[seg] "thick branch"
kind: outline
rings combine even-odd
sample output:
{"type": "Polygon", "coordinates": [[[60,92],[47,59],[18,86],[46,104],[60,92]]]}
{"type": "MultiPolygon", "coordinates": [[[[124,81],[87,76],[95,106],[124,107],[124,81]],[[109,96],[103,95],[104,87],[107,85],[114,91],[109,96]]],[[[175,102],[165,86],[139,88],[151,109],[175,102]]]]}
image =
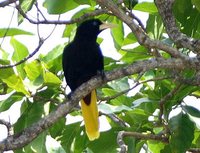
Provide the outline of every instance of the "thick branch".
{"type": "Polygon", "coordinates": [[[177,26],[176,25],[176,21],[174,17],[172,12],[172,8],[174,0],[155,0],[155,2],[157,6],[159,12],[163,20],[163,22],[165,26],[167,32],[170,38],[174,41],[177,46],[178,47],[182,47],[187,48],[191,50],[197,52],[195,53],[200,53],[200,40],[196,40],[185,35],[186,34],[181,33],[177,26]]]}
{"type": "Polygon", "coordinates": [[[18,1],[16,0],[5,0],[1,2],[0,3],[0,7],[4,7],[12,3],[14,3],[18,1]]]}
{"type": "Polygon", "coordinates": [[[150,70],[151,69],[159,68],[176,69],[183,69],[187,67],[194,68],[199,66],[195,64],[196,58],[190,59],[192,64],[188,64],[184,62],[180,59],[168,59],[166,60],[161,58],[155,60],[153,58],[152,60],[140,61],[136,62],[128,66],[108,72],[105,75],[106,80],[102,80],[100,76],[95,77],[86,83],[85,83],[78,88],[72,95],[71,99],[70,100],[59,105],[57,109],[49,114],[49,115],[43,118],[36,123],[31,126],[27,128],[22,132],[8,137],[0,143],[0,151],[13,150],[24,146],[30,142],[34,139],[42,132],[51,126],[58,120],[62,117],[63,117],[72,111],[74,107],[78,104],[79,100],[81,99],[94,89],[107,82],[113,80],[121,78],[130,75],[150,70]]]}
{"type": "Polygon", "coordinates": [[[153,40],[148,37],[142,28],[135,23],[133,19],[129,16],[112,1],[108,0],[97,0],[97,1],[102,7],[106,7],[109,10],[115,15],[128,25],[132,31],[135,35],[138,40],[138,42],[142,45],[146,46],[148,48],[156,48],[164,51],[170,54],[171,56],[176,57],[183,58],[181,59],[187,60],[188,58],[188,57],[181,53],[176,49],[162,42],[157,40],[153,40]]]}

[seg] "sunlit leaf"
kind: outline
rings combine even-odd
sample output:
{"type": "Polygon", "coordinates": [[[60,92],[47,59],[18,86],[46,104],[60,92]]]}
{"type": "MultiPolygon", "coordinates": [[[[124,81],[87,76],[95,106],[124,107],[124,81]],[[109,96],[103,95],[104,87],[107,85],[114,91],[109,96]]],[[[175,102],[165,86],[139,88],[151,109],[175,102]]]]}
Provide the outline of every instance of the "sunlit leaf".
{"type": "Polygon", "coordinates": [[[0,112],[6,111],[7,110],[15,103],[22,100],[23,98],[23,94],[19,93],[14,93],[7,98],[7,99],[0,101],[0,112]]]}
{"type": "Polygon", "coordinates": [[[0,38],[3,37],[8,36],[23,35],[34,35],[32,33],[21,29],[15,28],[11,28],[7,29],[5,28],[0,28],[0,38]]]}
{"type": "Polygon", "coordinates": [[[45,8],[46,7],[49,14],[61,14],[73,9],[77,7],[80,4],[78,4],[72,0],[61,1],[55,0],[46,0],[44,4],[45,8]]]}
{"type": "Polygon", "coordinates": [[[134,10],[136,10],[149,13],[152,14],[153,13],[157,13],[158,11],[156,6],[155,3],[151,2],[141,2],[143,3],[139,3],[135,5],[134,10]]]}
{"type": "MultiPolygon", "coordinates": [[[[14,49],[14,52],[12,58],[13,61],[18,62],[22,60],[23,59],[28,56],[29,53],[27,47],[13,37],[12,37],[11,41],[10,41],[14,49]]],[[[24,80],[25,76],[25,73],[24,68],[25,64],[23,63],[19,65],[18,64],[17,69],[19,74],[24,80]]]]}
{"type": "Polygon", "coordinates": [[[19,76],[13,75],[9,76],[8,78],[2,79],[3,81],[4,82],[11,88],[19,92],[21,92],[25,94],[26,95],[30,96],[30,94],[24,85],[23,81],[22,80],[19,76]]]}

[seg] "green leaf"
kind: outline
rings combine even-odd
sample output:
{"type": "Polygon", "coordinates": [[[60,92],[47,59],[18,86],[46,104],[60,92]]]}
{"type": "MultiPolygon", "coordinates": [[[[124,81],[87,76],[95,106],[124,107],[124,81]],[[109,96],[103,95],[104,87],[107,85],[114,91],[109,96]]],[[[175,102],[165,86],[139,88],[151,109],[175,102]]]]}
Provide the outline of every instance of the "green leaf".
{"type": "Polygon", "coordinates": [[[50,134],[53,138],[56,138],[62,135],[63,129],[67,126],[65,124],[66,120],[67,119],[63,118],[57,121],[57,122],[52,125],[54,126],[51,126],[49,130],[50,134]]]}
{"type": "Polygon", "coordinates": [[[44,72],[43,75],[44,81],[46,84],[59,86],[61,84],[61,80],[54,74],[52,72],[46,71],[48,72],[44,72]]]}
{"type": "Polygon", "coordinates": [[[107,114],[118,113],[124,111],[128,111],[132,110],[132,109],[124,105],[118,106],[113,106],[109,104],[102,103],[98,105],[99,110],[104,113],[107,114]]]}
{"type": "Polygon", "coordinates": [[[30,153],[32,152],[43,153],[47,153],[46,146],[45,147],[46,140],[47,132],[41,132],[43,133],[39,134],[37,138],[35,139],[30,143],[26,146],[24,148],[24,152],[30,153]]]}
{"type": "Polygon", "coordinates": [[[59,138],[58,136],[58,141],[61,141],[61,144],[63,148],[64,148],[67,153],[70,152],[74,152],[74,147],[73,147],[75,142],[74,142],[77,136],[78,139],[78,137],[82,139],[83,141],[83,137],[84,136],[80,137],[81,130],[82,132],[82,127],[80,125],[81,122],[77,122],[75,123],[66,125],[66,126],[63,130],[63,132],[61,136],[59,138]]]}
{"type": "Polygon", "coordinates": [[[3,81],[4,82],[11,88],[19,92],[21,92],[25,94],[26,95],[30,96],[30,94],[24,85],[22,79],[18,76],[14,75],[9,76],[8,78],[2,79],[3,81]]]}
{"type": "Polygon", "coordinates": [[[136,43],[137,41],[137,40],[134,34],[132,32],[128,34],[124,39],[122,45],[123,46],[136,43]]]}
{"type": "Polygon", "coordinates": [[[192,4],[195,5],[195,6],[200,13],[200,1],[198,0],[192,0],[192,4]]]}
{"type": "MultiPolygon", "coordinates": [[[[11,42],[12,45],[14,49],[14,52],[12,58],[13,61],[18,62],[22,60],[23,59],[28,56],[29,53],[27,47],[18,41],[13,37],[12,37],[10,42],[11,42]]],[[[20,76],[24,79],[26,77],[24,69],[25,64],[23,63],[17,66],[17,70],[20,76]]]]}
{"type": "Polygon", "coordinates": [[[200,111],[196,108],[192,106],[184,105],[186,106],[182,106],[183,110],[190,115],[196,117],[200,118],[200,111]]]}
{"type": "Polygon", "coordinates": [[[134,10],[136,10],[149,13],[149,14],[153,14],[158,12],[156,5],[152,2],[141,2],[143,3],[139,3],[135,5],[134,10]]]}
{"type": "Polygon", "coordinates": [[[181,113],[179,113],[179,114],[171,118],[169,122],[169,126],[171,134],[170,143],[170,147],[172,151],[173,149],[173,153],[181,153],[185,152],[191,147],[192,141],[194,138],[194,133],[195,127],[193,122],[189,119],[188,115],[181,113]]]}
{"type": "Polygon", "coordinates": [[[114,89],[116,89],[114,90],[120,92],[126,90],[130,88],[130,86],[128,82],[128,78],[126,77],[123,78],[118,80],[116,80],[109,82],[109,84],[108,85],[114,89]]]}
{"type": "Polygon", "coordinates": [[[74,35],[75,35],[76,25],[74,24],[69,24],[71,25],[66,25],[65,29],[62,36],[63,37],[71,38],[73,34],[74,35]]]}
{"type": "Polygon", "coordinates": [[[134,61],[147,59],[151,57],[151,54],[150,56],[146,48],[142,46],[139,46],[133,49],[124,49],[120,50],[125,53],[124,54],[121,59],[123,62],[129,63],[133,63],[134,61]]]}
{"type": "Polygon", "coordinates": [[[25,128],[29,126],[34,123],[40,119],[41,119],[42,116],[44,112],[44,103],[41,101],[35,101],[32,103],[27,100],[22,103],[21,110],[21,114],[22,114],[15,124],[14,125],[14,132],[16,133],[20,132],[25,128]]]}
{"type": "Polygon", "coordinates": [[[22,100],[24,95],[20,93],[14,92],[16,93],[14,93],[7,98],[7,99],[0,101],[0,112],[6,111],[7,110],[15,103],[22,100]]]}
{"type": "Polygon", "coordinates": [[[42,67],[40,61],[36,60],[32,61],[31,63],[27,63],[24,68],[28,78],[33,81],[34,80],[42,73],[42,67]]]}
{"type": "Polygon", "coordinates": [[[49,70],[50,68],[50,71],[56,73],[61,70],[62,70],[62,55],[64,47],[64,45],[58,45],[49,52],[48,53],[48,54],[42,57],[42,55],[40,56],[40,60],[43,61],[47,66],[49,70]]]}
{"type": "MultiPolygon", "coordinates": [[[[33,5],[36,0],[20,0],[20,4],[21,8],[22,9],[24,13],[27,13],[30,9],[31,11],[31,9],[33,5]]],[[[20,24],[23,20],[24,17],[18,12],[18,23],[20,24]]]]}
{"type": "Polygon", "coordinates": [[[151,38],[160,40],[161,38],[162,40],[164,30],[164,26],[161,18],[159,15],[152,15],[150,14],[148,19],[147,22],[146,30],[150,36],[151,38]]]}
{"type": "Polygon", "coordinates": [[[117,25],[117,27],[111,29],[111,34],[113,38],[115,47],[117,50],[121,49],[121,47],[124,41],[124,31],[123,22],[115,17],[114,17],[112,21],[112,23],[117,25]]]}
{"type": "Polygon", "coordinates": [[[165,145],[164,143],[157,141],[148,140],[147,143],[149,148],[152,153],[160,153],[161,150],[164,149],[165,145]]]}
{"type": "Polygon", "coordinates": [[[10,29],[4,28],[0,28],[0,38],[5,37],[3,36],[8,36],[23,35],[34,35],[32,33],[27,31],[16,28],[8,28],[10,29]]]}
{"type": "Polygon", "coordinates": [[[77,7],[78,6],[80,5],[78,4],[73,0],[65,0],[61,1],[55,0],[45,0],[44,6],[46,7],[49,14],[61,14],[73,9],[77,7]]]}
{"type": "Polygon", "coordinates": [[[93,151],[91,152],[98,153],[115,153],[117,152],[116,148],[118,148],[118,145],[116,141],[112,141],[117,139],[117,134],[120,129],[116,128],[114,128],[110,129],[111,130],[105,132],[101,132],[100,138],[94,141],[92,141],[88,142],[87,147],[93,151]]]}

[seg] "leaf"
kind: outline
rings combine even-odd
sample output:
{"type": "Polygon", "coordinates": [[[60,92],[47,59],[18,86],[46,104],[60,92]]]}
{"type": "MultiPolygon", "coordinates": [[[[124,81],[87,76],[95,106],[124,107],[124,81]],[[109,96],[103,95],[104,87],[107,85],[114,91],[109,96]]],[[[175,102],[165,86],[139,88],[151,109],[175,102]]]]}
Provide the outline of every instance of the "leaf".
{"type": "Polygon", "coordinates": [[[50,71],[56,73],[61,70],[62,70],[62,55],[64,47],[64,45],[58,45],[49,52],[48,53],[48,54],[42,57],[42,55],[40,56],[40,60],[43,61],[47,66],[49,70],[50,68],[50,71]]]}
{"type": "Polygon", "coordinates": [[[118,19],[115,17],[114,17],[112,21],[112,23],[117,25],[117,27],[111,29],[111,34],[113,38],[115,47],[117,50],[120,50],[124,40],[124,29],[122,21],[118,19]]]}
{"type": "Polygon", "coordinates": [[[152,153],[160,153],[161,150],[164,149],[165,145],[164,143],[156,141],[148,140],[147,143],[149,148],[152,153]]]}
{"type": "Polygon", "coordinates": [[[66,25],[66,26],[63,33],[62,37],[64,37],[71,38],[73,34],[74,35],[75,35],[76,25],[74,24],[69,24],[71,25],[66,25]]]}
{"type": "Polygon", "coordinates": [[[141,2],[143,3],[139,3],[135,5],[134,10],[136,10],[149,13],[149,14],[153,14],[158,12],[156,5],[152,2],[141,2]]]}
{"type": "Polygon", "coordinates": [[[15,92],[16,93],[11,94],[9,97],[4,100],[0,101],[0,112],[6,111],[7,110],[15,103],[22,100],[23,98],[23,94],[15,92]]]}
{"type": "Polygon", "coordinates": [[[77,7],[78,6],[80,5],[75,2],[76,1],[70,0],[65,0],[61,1],[55,0],[45,0],[44,5],[46,7],[49,14],[61,14],[73,9],[77,7]]]}
{"type": "Polygon", "coordinates": [[[33,81],[34,80],[42,73],[42,67],[40,61],[36,60],[32,61],[31,63],[27,63],[24,68],[28,78],[33,81]]]}
{"type": "Polygon", "coordinates": [[[198,0],[192,0],[192,4],[195,5],[195,6],[200,13],[200,1],[198,0]]]}
{"type": "Polygon", "coordinates": [[[32,33],[27,31],[16,28],[8,28],[10,29],[4,28],[0,28],[0,38],[5,37],[3,36],[8,36],[23,35],[34,35],[32,33]]]}
{"type": "Polygon", "coordinates": [[[135,43],[137,42],[137,40],[134,34],[132,32],[128,34],[124,39],[122,45],[123,46],[135,43]]]}
{"type": "Polygon", "coordinates": [[[24,85],[22,79],[18,76],[14,75],[9,76],[8,78],[2,79],[3,81],[4,82],[11,88],[19,92],[21,92],[25,94],[26,95],[30,96],[30,94],[24,85]]]}
{"type": "MultiPolygon", "coordinates": [[[[33,5],[36,0],[20,0],[20,4],[21,8],[22,9],[24,13],[27,13],[30,9],[31,11],[31,9],[33,5]]],[[[18,14],[18,24],[20,24],[23,20],[24,17],[19,13],[18,14]]]]}
{"type": "Polygon", "coordinates": [[[142,46],[139,46],[133,49],[122,49],[121,51],[125,52],[121,59],[123,62],[129,63],[133,63],[134,61],[147,59],[151,57],[151,54],[150,56],[146,48],[142,46]]]}
{"type": "Polygon", "coordinates": [[[24,148],[24,152],[28,152],[26,153],[30,152],[45,153],[47,153],[46,146],[45,147],[46,140],[47,132],[42,132],[42,133],[38,135],[36,139],[35,139],[30,143],[26,146],[24,148]]]}
{"type": "MultiPolygon", "coordinates": [[[[18,41],[13,37],[12,37],[10,42],[12,45],[14,49],[14,52],[12,58],[13,61],[18,62],[22,60],[23,59],[28,56],[29,53],[27,47],[18,41]]],[[[23,63],[17,66],[17,70],[20,76],[24,79],[26,77],[24,69],[25,64],[23,63]]]]}
{"type": "Polygon", "coordinates": [[[200,111],[196,108],[192,106],[184,105],[186,106],[182,106],[183,110],[190,115],[196,117],[200,118],[200,111]]]}
{"type": "Polygon", "coordinates": [[[108,85],[114,89],[116,91],[120,92],[126,90],[130,88],[130,86],[128,82],[128,78],[126,77],[123,78],[118,80],[117,80],[109,82],[109,84],[108,85]]]}
{"type": "Polygon", "coordinates": [[[124,105],[118,106],[113,106],[108,104],[102,103],[98,105],[98,109],[102,112],[106,114],[110,114],[117,113],[124,111],[128,111],[132,110],[132,109],[124,105]]]}
{"type": "Polygon", "coordinates": [[[116,141],[112,141],[117,139],[117,134],[120,129],[116,128],[114,128],[110,129],[111,130],[105,132],[101,132],[100,138],[94,141],[92,141],[88,142],[87,147],[91,149],[93,152],[98,153],[115,153],[117,152],[116,148],[118,148],[118,145],[116,141]]]}
{"type": "Polygon", "coordinates": [[[59,86],[61,84],[61,80],[54,74],[52,72],[46,71],[48,72],[44,72],[43,75],[44,81],[46,84],[59,86]]]}
{"type": "Polygon", "coordinates": [[[173,153],[181,153],[185,152],[191,147],[192,141],[194,138],[194,133],[195,127],[193,122],[189,119],[188,115],[181,113],[179,113],[179,114],[171,118],[169,122],[169,126],[171,134],[170,143],[170,147],[172,151],[173,149],[173,153]]]}
{"type": "MultiPolygon", "coordinates": [[[[66,125],[61,136],[59,138],[58,136],[58,141],[60,141],[62,146],[65,150],[68,153],[68,152],[72,152],[74,151],[73,144],[74,146],[74,142],[76,138],[79,135],[80,138],[80,134],[82,129],[80,126],[80,123],[82,122],[77,122],[75,123],[66,125]]],[[[82,135],[81,140],[83,137],[82,135]]]]}
{"type": "Polygon", "coordinates": [[[34,123],[40,119],[41,119],[42,116],[44,112],[44,103],[40,101],[35,101],[32,103],[27,100],[22,103],[21,110],[21,114],[22,114],[15,124],[14,125],[14,132],[16,133],[20,132],[25,128],[29,126],[34,123]]]}
{"type": "Polygon", "coordinates": [[[145,98],[140,98],[135,100],[133,103],[134,106],[132,107],[134,108],[139,106],[143,103],[149,103],[154,102],[148,98],[143,97],[145,98]]]}

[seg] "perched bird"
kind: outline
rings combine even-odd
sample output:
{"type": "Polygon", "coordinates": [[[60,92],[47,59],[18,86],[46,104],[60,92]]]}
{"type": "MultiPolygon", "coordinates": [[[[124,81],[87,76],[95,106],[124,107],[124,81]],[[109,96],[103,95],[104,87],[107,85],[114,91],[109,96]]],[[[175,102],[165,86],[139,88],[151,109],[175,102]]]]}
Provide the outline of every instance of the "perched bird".
{"type": "MultiPolygon", "coordinates": [[[[102,53],[98,43],[96,41],[98,35],[103,29],[110,28],[114,25],[104,23],[97,19],[90,19],[92,20],[87,20],[80,24],[77,29],[74,40],[70,43],[64,48],[63,57],[62,61],[64,74],[66,81],[72,92],[77,88],[83,83],[87,81],[99,73],[103,74],[104,66],[102,53]]],[[[97,104],[96,91],[94,90],[81,100],[81,108],[84,121],[86,130],[89,140],[94,140],[98,138],[100,134],[99,133],[98,111],[97,104]]]]}

